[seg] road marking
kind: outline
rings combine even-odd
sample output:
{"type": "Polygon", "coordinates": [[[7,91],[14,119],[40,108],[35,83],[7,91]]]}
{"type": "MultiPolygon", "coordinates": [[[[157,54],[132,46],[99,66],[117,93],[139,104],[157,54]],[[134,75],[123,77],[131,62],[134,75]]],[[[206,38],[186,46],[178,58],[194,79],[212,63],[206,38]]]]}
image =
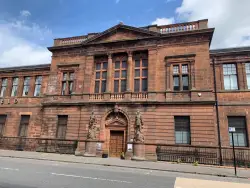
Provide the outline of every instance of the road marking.
{"type": "Polygon", "coordinates": [[[65,174],[51,173],[52,175],[59,176],[73,177],[76,178],[89,179],[93,180],[108,181],[112,182],[125,183],[132,183],[132,182],[120,180],[115,180],[102,178],[90,177],[81,176],[75,175],[65,174]]]}
{"type": "Polygon", "coordinates": [[[19,171],[19,169],[8,168],[4,167],[0,167],[1,170],[6,170],[19,171]]]}

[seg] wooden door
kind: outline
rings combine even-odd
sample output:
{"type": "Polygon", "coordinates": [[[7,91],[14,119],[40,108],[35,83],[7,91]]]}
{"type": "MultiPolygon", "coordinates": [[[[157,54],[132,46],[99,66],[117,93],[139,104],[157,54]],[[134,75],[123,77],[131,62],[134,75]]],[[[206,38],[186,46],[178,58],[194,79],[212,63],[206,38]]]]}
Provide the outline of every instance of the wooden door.
{"type": "Polygon", "coordinates": [[[108,154],[112,157],[120,157],[121,153],[125,150],[123,150],[124,146],[124,132],[122,131],[111,131],[110,134],[110,149],[109,153],[111,154],[108,154]]]}

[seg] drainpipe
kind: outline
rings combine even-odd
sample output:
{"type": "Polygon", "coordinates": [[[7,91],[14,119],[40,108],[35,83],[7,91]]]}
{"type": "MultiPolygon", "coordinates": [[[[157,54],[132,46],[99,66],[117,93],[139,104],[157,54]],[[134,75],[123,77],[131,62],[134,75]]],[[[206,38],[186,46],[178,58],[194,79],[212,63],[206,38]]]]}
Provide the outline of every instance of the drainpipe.
{"type": "Polygon", "coordinates": [[[217,93],[216,80],[215,62],[215,58],[213,58],[212,63],[213,61],[213,66],[214,82],[214,89],[215,99],[216,115],[217,126],[218,138],[219,152],[220,158],[219,156],[220,165],[222,165],[222,154],[221,141],[220,126],[219,116],[218,101],[217,93]]]}

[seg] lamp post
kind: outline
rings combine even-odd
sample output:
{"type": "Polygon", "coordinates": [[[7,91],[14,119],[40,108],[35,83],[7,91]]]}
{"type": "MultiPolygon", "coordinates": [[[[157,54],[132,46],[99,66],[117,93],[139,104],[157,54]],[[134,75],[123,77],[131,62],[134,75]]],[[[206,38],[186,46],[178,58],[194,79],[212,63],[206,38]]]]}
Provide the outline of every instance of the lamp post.
{"type": "Polygon", "coordinates": [[[232,140],[233,150],[233,154],[234,166],[235,176],[237,176],[236,161],[235,153],[234,140],[234,132],[236,131],[235,128],[236,127],[229,127],[229,131],[232,135],[232,140]]]}

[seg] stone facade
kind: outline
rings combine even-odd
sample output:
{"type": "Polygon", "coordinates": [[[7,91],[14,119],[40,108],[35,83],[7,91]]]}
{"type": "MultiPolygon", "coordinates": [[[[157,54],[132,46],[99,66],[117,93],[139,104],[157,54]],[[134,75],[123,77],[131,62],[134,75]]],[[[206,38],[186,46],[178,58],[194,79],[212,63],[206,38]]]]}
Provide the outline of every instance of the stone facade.
{"type": "MultiPolygon", "coordinates": [[[[249,124],[250,118],[248,114],[250,93],[247,88],[246,76],[244,67],[246,62],[250,61],[250,48],[243,48],[219,50],[209,50],[214,30],[213,28],[207,28],[207,20],[200,21],[174,25],[162,26],[150,26],[139,28],[124,25],[121,23],[101,33],[92,33],[85,36],[55,39],[54,46],[48,48],[52,53],[52,60],[50,65],[33,66],[0,69],[0,88],[5,77],[8,81],[7,89],[4,95],[0,99],[0,115],[8,115],[1,135],[6,136],[18,136],[21,115],[31,115],[26,137],[57,138],[58,122],[59,116],[67,116],[67,122],[66,135],[64,139],[79,140],[77,152],[83,154],[85,150],[85,142],[87,138],[90,116],[93,111],[96,118],[96,132],[97,138],[96,142],[100,142],[102,151],[107,151],[111,154],[117,143],[121,145],[120,151],[127,152],[127,144],[132,144],[135,136],[135,119],[138,110],[143,118],[143,125],[144,143],[143,147],[139,147],[146,159],[155,159],[156,146],[160,144],[176,145],[175,126],[175,116],[188,116],[190,120],[190,144],[196,146],[218,146],[218,139],[216,115],[216,94],[218,98],[219,120],[222,146],[229,146],[229,140],[227,116],[246,116],[248,136],[250,133],[250,128],[249,124]],[[229,62],[237,65],[239,89],[231,91],[223,89],[223,74],[222,65],[229,62]],[[174,91],[174,70],[177,65],[184,72],[185,65],[187,67],[186,74],[188,78],[188,90],[174,91]],[[39,96],[33,96],[36,76],[42,76],[42,87],[39,96]],[[28,96],[22,96],[23,82],[25,76],[31,77],[28,96]],[[12,77],[19,77],[18,91],[16,96],[11,96],[12,77]],[[121,91],[121,76],[117,80],[115,73],[118,69],[122,75],[122,70],[126,70],[126,75],[123,77],[126,81],[125,91],[121,91]],[[105,78],[98,78],[97,64],[104,68],[103,62],[107,64],[100,75],[106,74],[105,78]],[[213,61],[215,63],[216,83],[217,94],[215,93],[214,86],[213,61]],[[74,79],[64,81],[64,75],[74,73],[74,79]],[[118,60],[123,67],[122,61],[128,65],[122,69],[115,67],[118,60]],[[115,91],[115,80],[119,81],[119,92],[115,91]],[[99,86],[100,92],[96,92],[97,81],[101,81],[99,86]],[[139,79],[140,87],[136,92],[137,84],[135,79],[139,79]],[[102,82],[107,88],[102,92],[102,82]],[[65,92],[62,92],[64,82],[66,86],[65,92]],[[140,76],[136,75],[136,70],[140,70],[140,76]],[[142,86],[143,80],[147,80],[146,85],[142,86]],[[138,68],[136,64],[137,60],[141,64],[138,68]],[[72,88],[68,87],[71,81],[73,83],[72,88]],[[143,60],[148,60],[144,67],[143,60]],[[148,74],[142,75],[145,69],[148,74]]],[[[180,86],[184,85],[184,81],[180,81],[180,86]]]]}

